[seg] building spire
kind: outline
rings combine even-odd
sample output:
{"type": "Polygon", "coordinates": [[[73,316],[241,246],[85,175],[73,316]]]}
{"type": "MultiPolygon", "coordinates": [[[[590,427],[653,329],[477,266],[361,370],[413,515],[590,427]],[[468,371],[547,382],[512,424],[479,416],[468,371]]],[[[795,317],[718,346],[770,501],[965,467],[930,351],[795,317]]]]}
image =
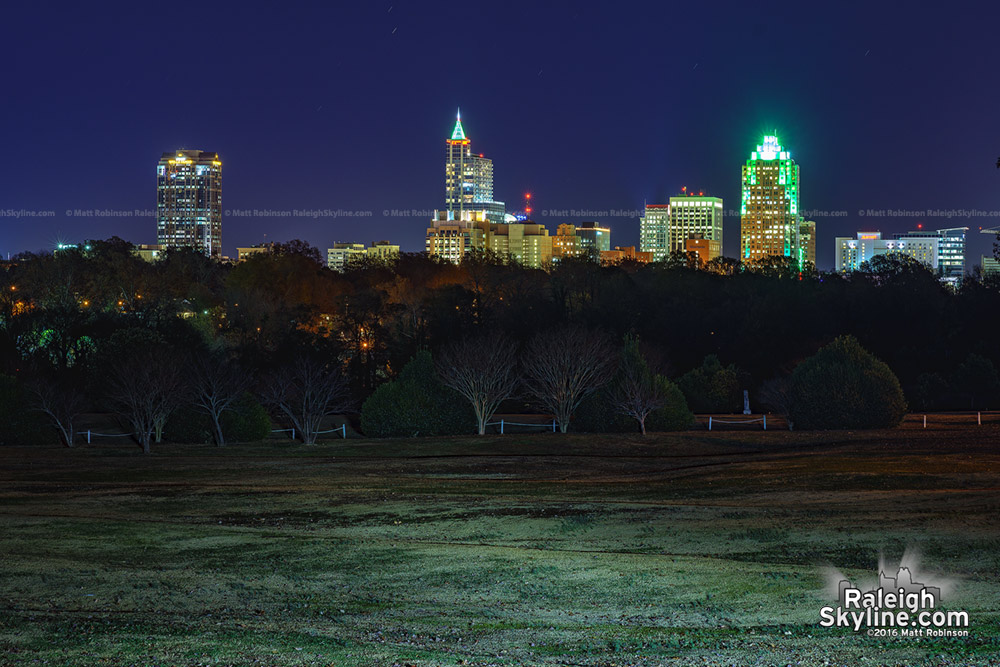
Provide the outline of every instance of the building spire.
{"type": "Polygon", "coordinates": [[[461,121],[460,109],[459,107],[456,117],[456,122],[451,139],[453,141],[464,141],[467,139],[463,129],[461,121]]]}

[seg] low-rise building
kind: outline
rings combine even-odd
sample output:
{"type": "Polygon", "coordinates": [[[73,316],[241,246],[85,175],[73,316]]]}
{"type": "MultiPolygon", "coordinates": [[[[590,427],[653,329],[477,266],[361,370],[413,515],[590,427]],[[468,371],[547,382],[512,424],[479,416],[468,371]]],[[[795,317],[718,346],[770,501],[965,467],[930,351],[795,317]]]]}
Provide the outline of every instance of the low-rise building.
{"type": "Polygon", "coordinates": [[[721,242],[715,239],[705,238],[699,234],[694,234],[685,240],[684,251],[689,254],[696,254],[702,266],[711,260],[721,256],[721,242]]]}
{"type": "Polygon", "coordinates": [[[652,251],[637,251],[635,246],[630,246],[620,247],[616,246],[613,250],[600,251],[600,262],[603,264],[615,264],[627,260],[645,264],[655,261],[655,253],[652,251]]]}

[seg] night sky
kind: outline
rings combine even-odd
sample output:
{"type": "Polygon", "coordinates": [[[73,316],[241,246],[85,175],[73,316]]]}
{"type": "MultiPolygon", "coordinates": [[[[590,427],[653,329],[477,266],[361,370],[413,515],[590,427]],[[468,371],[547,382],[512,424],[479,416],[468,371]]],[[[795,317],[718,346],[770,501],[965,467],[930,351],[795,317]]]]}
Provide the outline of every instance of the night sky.
{"type": "MultiPolygon", "coordinates": [[[[2,23],[3,97],[0,103],[6,146],[0,181],[0,209],[55,210],[54,218],[0,218],[0,253],[49,248],[55,243],[118,235],[136,243],[155,243],[155,218],[67,217],[66,209],[152,210],[155,206],[155,166],[161,152],[184,148],[218,151],[224,164],[223,209],[342,209],[374,212],[367,218],[223,218],[224,251],[266,240],[303,238],[324,249],[333,241],[393,240],[409,251],[422,250],[427,219],[422,212],[442,207],[445,145],[458,106],[474,150],[494,159],[496,197],[514,208],[532,191],[536,220],[554,226],[572,217],[539,215],[552,210],[630,211],[679,193],[681,186],[724,197],[727,209],[739,209],[741,166],[765,132],[775,131],[800,166],[803,210],[847,211],[846,217],[817,217],[819,268],[833,268],[833,237],[876,228],[889,234],[917,227],[971,226],[968,264],[976,264],[993,241],[977,229],[1000,224],[1000,218],[860,217],[859,209],[974,209],[1000,212],[1000,36],[1000,4],[951,2],[936,11],[893,3],[712,3],[582,6],[578,3],[448,3],[428,10],[428,4],[393,0],[308,9],[239,3],[160,3],[6,6],[2,23]],[[383,216],[386,209],[419,210],[416,217],[383,216]]],[[[638,219],[607,215],[614,245],[638,244],[638,219]]],[[[738,255],[739,218],[726,217],[724,254],[738,255]]]]}

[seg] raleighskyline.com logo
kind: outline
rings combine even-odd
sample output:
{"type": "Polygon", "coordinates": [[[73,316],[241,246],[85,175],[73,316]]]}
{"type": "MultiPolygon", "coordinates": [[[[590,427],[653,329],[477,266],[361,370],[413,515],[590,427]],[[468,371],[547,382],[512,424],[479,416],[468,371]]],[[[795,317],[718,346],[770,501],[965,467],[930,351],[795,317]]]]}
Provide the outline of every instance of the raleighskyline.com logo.
{"type": "MultiPolygon", "coordinates": [[[[917,638],[968,637],[970,619],[967,611],[941,608],[943,587],[914,580],[915,557],[904,556],[903,563],[897,568],[895,577],[886,576],[886,566],[881,563],[877,583],[865,589],[837,575],[837,605],[824,606],[820,611],[820,627],[848,628],[856,632],[863,632],[872,637],[908,637],[917,638]]],[[[946,581],[944,588],[951,589],[951,583],[946,581]]]]}

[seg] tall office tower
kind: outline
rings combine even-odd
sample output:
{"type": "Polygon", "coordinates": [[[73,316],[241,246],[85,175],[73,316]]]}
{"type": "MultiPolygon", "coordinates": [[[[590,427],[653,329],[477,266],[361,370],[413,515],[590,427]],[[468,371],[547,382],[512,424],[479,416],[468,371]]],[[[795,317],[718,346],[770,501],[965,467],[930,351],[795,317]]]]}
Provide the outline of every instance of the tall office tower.
{"type": "Polygon", "coordinates": [[[471,150],[471,142],[465,134],[459,111],[451,138],[446,141],[447,149],[445,171],[446,183],[445,210],[454,213],[455,219],[462,220],[465,211],[484,211],[489,222],[504,223],[505,206],[503,202],[495,201],[493,197],[493,161],[480,154],[473,154],[471,150]]]}
{"type": "Polygon", "coordinates": [[[655,262],[661,260],[669,254],[670,250],[669,244],[670,206],[666,204],[646,204],[644,217],[640,218],[640,251],[652,253],[655,262]]]}
{"type": "Polygon", "coordinates": [[[741,237],[741,259],[746,260],[762,259],[771,256],[783,256],[799,259],[799,168],[780,144],[776,136],[766,136],[742,168],[741,237]]]}
{"type": "Polygon", "coordinates": [[[717,249],[721,248],[723,231],[723,202],[721,198],[698,195],[683,195],[669,198],[669,223],[667,231],[667,242],[668,252],[687,250],[687,240],[692,239],[700,239],[717,242],[717,249]]]}
{"type": "Polygon", "coordinates": [[[936,265],[943,281],[955,285],[961,282],[965,274],[965,254],[967,227],[958,227],[935,230],[919,230],[893,235],[896,240],[907,240],[925,238],[938,238],[938,252],[936,265]]]}
{"type": "Polygon", "coordinates": [[[815,269],[816,265],[816,223],[812,221],[799,220],[799,263],[800,267],[804,267],[807,262],[815,269]]]}
{"type": "Polygon", "coordinates": [[[601,227],[598,222],[590,221],[585,221],[576,226],[575,230],[576,234],[580,239],[580,246],[583,256],[588,257],[597,262],[600,257],[600,253],[611,249],[610,238],[611,230],[607,227],[601,227]]]}
{"type": "Polygon", "coordinates": [[[216,153],[193,150],[179,150],[163,153],[157,167],[157,244],[165,248],[192,247],[210,257],[221,257],[221,216],[222,164],[216,153]]]}

